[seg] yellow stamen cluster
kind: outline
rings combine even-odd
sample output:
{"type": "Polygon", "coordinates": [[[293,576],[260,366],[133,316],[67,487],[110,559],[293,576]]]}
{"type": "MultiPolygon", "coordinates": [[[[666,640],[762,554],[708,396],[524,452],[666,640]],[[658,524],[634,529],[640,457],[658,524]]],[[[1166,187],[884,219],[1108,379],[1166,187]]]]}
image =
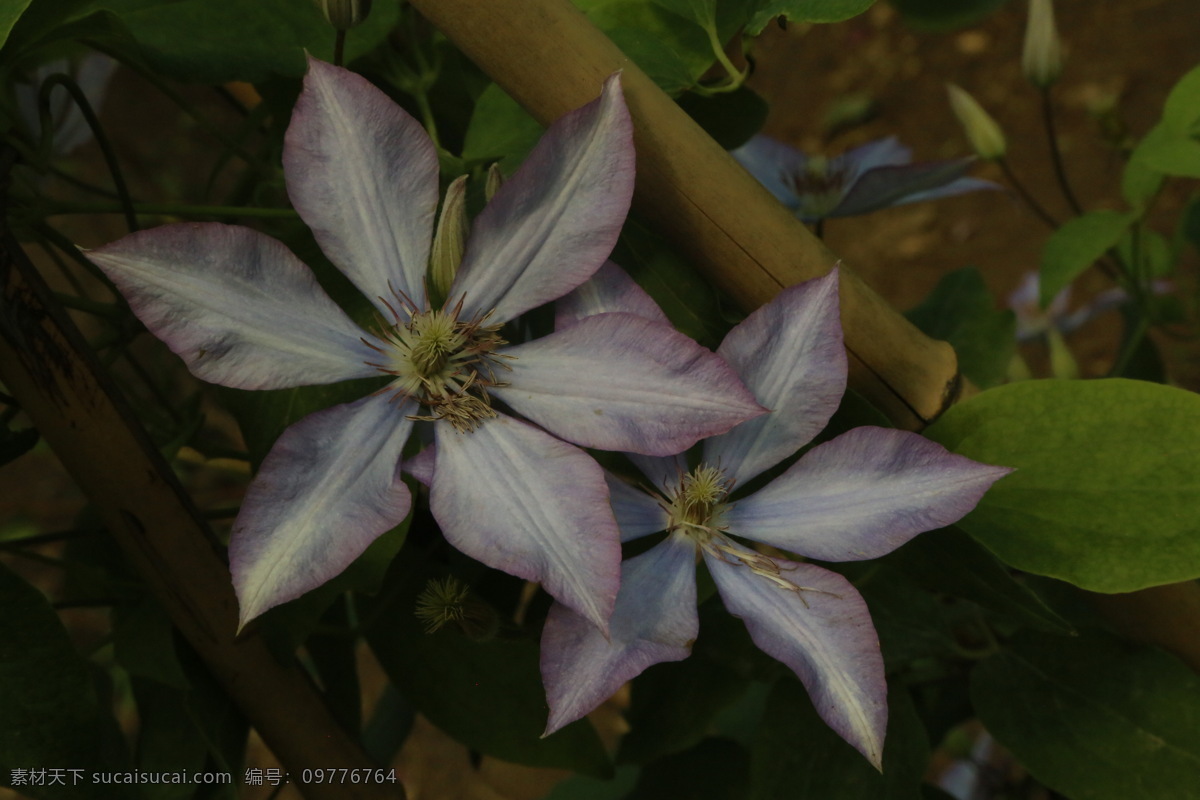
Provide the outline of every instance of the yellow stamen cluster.
{"type": "Polygon", "coordinates": [[[484,419],[497,416],[490,406],[487,388],[503,385],[496,377],[496,367],[508,368],[502,359],[510,357],[493,352],[506,343],[498,334],[500,325],[486,326],[486,316],[466,321],[461,320],[462,302],[450,309],[416,310],[406,298],[401,298],[408,318],[402,319],[390,303],[384,302],[394,317],[392,324],[379,320],[380,339],[386,348],[363,341],[386,358],[383,362],[369,365],[395,378],[384,391],[392,392],[396,399],[414,399],[429,409],[430,415],[412,417],[424,420],[448,420],[459,432],[470,432],[484,419]]]}

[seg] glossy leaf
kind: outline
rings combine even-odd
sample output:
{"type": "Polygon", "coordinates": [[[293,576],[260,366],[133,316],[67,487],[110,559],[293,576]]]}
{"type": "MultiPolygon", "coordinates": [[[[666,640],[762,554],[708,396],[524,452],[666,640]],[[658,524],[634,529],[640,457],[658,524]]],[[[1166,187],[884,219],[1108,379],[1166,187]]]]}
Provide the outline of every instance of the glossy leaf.
{"type": "Polygon", "coordinates": [[[747,34],[756,35],[775,17],[782,16],[786,19],[795,22],[807,22],[828,23],[846,20],[865,12],[875,0],[764,0],[746,24],[747,34]]]}
{"type": "Polygon", "coordinates": [[[11,0],[0,8],[0,47],[5,43],[13,27],[23,14],[30,3],[30,0],[11,0]]]}
{"type": "Polygon", "coordinates": [[[1200,396],[1177,388],[1123,379],[1087,381],[1028,381],[992,389],[950,409],[924,433],[953,451],[985,463],[1013,467],[1017,470],[993,486],[974,511],[957,524],[1013,567],[1071,582],[1097,592],[1122,592],[1200,577],[1200,518],[1194,512],[1200,480],[1200,396]]]}
{"type": "Polygon", "coordinates": [[[978,271],[972,267],[965,267],[944,277],[922,303],[905,314],[910,320],[929,336],[947,341],[953,346],[959,358],[959,367],[963,374],[984,389],[1002,382],[1015,351],[1015,319],[1012,311],[997,309],[991,295],[978,271]]]}
{"type": "Polygon", "coordinates": [[[1200,793],[1200,679],[1180,661],[1156,649],[1129,644],[1094,631],[1080,638],[1063,638],[1030,633],[1013,639],[1002,652],[981,663],[972,674],[971,694],[983,724],[1042,783],[1074,800],[1126,800],[1133,797],[1196,800],[1200,793]]]}
{"type": "Polygon", "coordinates": [[[920,30],[942,31],[963,27],[977,23],[1003,5],[1007,0],[891,0],[891,4],[899,10],[906,23],[920,30]]]}
{"type": "Polygon", "coordinates": [[[916,800],[928,757],[928,744],[924,730],[904,689],[894,685],[889,692],[889,718],[882,772],[878,772],[857,752],[819,719],[803,687],[797,681],[787,678],[777,682],[767,701],[765,714],[751,754],[752,800],[916,800]]]}

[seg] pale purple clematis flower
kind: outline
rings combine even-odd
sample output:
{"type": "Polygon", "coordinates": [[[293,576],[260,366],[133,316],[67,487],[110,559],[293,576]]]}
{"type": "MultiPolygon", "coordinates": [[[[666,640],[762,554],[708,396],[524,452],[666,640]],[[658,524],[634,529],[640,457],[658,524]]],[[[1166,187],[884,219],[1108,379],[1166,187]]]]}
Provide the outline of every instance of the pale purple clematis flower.
{"type": "Polygon", "coordinates": [[[975,159],[970,157],[952,160],[913,164],[911,150],[890,137],[871,142],[832,158],[809,156],[787,145],[762,135],[757,135],[731,153],[753,176],[802,220],[810,222],[826,218],[859,215],[893,206],[999,187],[988,181],[962,176],[975,159]]]}
{"type": "Polygon", "coordinates": [[[285,141],[283,160],[289,195],[327,257],[375,304],[379,319],[364,331],[326,296],[309,269],[278,241],[246,228],[213,224],[172,225],[138,233],[87,254],[114,280],[143,322],[205,380],[240,389],[274,389],[384,375],[390,383],[369,397],[308,415],[282,433],[250,486],[230,538],[230,561],[243,622],[332,578],[407,514],[412,499],[400,476],[400,455],[416,421],[432,423],[438,456],[431,489],[432,511],[449,543],[485,564],[543,584],[553,596],[604,630],[618,589],[620,547],[602,469],[578,445],[665,455],[762,412],[725,362],[672,329],[629,314],[605,314],[539,340],[510,346],[501,338],[500,325],[579,286],[599,268],[612,248],[628,210],[635,175],[631,125],[617,78],[609,79],[600,98],[558,120],[475,220],[444,305],[433,307],[425,290],[440,172],[434,146],[419,124],[361,76],[312,59],[285,141]],[[495,398],[539,427],[492,409],[495,398]]]}
{"type": "MultiPolygon", "coordinates": [[[[719,349],[762,404],[774,411],[705,441],[698,465],[690,470],[684,458],[631,457],[646,478],[639,488],[609,475],[614,507],[624,541],[666,530],[666,539],[623,564],[620,590],[607,639],[569,608],[554,604],[543,629],[541,667],[550,710],[548,734],[581,717],[650,665],[686,658],[698,633],[695,563],[702,557],[728,610],[744,620],[756,645],[791,668],[806,686],[821,718],[879,768],[887,715],[883,660],[868,610],[861,596],[844,577],[815,565],[763,554],[742,541],[757,542],[813,559],[832,562],[868,559],[886,554],[919,533],[953,523],[969,512],[992,484],[1010,470],[972,462],[914,433],[874,427],[860,427],[815,447],[767,485],[749,496],[730,498],[733,491],[796,452],[826,426],[845,388],[846,365],[839,320],[836,270],[828,276],[787,289],[732,330],[719,349]]],[[[597,291],[609,299],[566,311],[570,319],[629,293],[627,286],[597,291]]]]}
{"type": "MultiPolygon", "coordinates": [[[[37,136],[41,128],[38,98],[41,86],[51,76],[62,73],[72,77],[93,109],[98,112],[104,101],[111,78],[118,63],[106,54],[92,52],[83,56],[73,64],[64,57],[38,66],[29,82],[18,82],[14,87],[20,117],[31,134],[37,136]]],[[[68,154],[91,139],[92,133],[83,114],[65,88],[58,87],[49,95],[50,117],[53,127],[51,142],[52,154],[60,156],[68,154]]]]}
{"type": "MultiPolygon", "coordinates": [[[[1071,286],[1064,287],[1045,308],[1041,307],[1039,297],[1040,275],[1035,271],[1026,273],[1019,286],[1008,296],[1008,305],[1016,317],[1016,337],[1019,342],[1029,342],[1047,337],[1053,332],[1060,335],[1071,333],[1099,315],[1123,305],[1129,298],[1127,293],[1118,286],[1101,292],[1085,304],[1071,311],[1071,286]]],[[[1164,282],[1154,282],[1155,293],[1169,289],[1169,285],[1164,282]]]]}

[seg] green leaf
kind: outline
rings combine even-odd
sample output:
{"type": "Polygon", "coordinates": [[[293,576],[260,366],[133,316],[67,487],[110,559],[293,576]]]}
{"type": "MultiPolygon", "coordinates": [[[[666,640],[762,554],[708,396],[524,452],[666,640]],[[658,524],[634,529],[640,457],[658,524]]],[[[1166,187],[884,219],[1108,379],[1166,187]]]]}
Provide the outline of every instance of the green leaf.
{"type": "Polygon", "coordinates": [[[958,355],[960,372],[982,388],[988,388],[1003,381],[1015,351],[1015,316],[1012,311],[998,309],[979,272],[974,267],[965,267],[944,277],[920,305],[906,312],[905,316],[927,335],[950,342],[958,355]]]}
{"type": "Polygon", "coordinates": [[[891,0],[892,5],[901,13],[906,23],[917,29],[936,31],[944,31],[976,24],[1003,5],[1007,0],[891,0]]]}
{"type": "Polygon", "coordinates": [[[695,77],[685,60],[675,50],[648,31],[638,28],[615,27],[606,31],[607,36],[656,83],[665,93],[674,96],[695,85],[695,77]]]}
{"type": "Polygon", "coordinates": [[[1131,798],[1170,798],[1174,800],[1197,800],[1200,790],[1200,678],[1175,658],[1155,649],[1132,645],[1093,631],[1082,638],[1069,639],[1030,633],[1014,638],[1001,653],[982,662],[972,674],[971,695],[984,725],[1041,783],[1075,800],[1127,800],[1131,798]]]}
{"type": "Polygon", "coordinates": [[[1135,150],[1135,161],[1154,171],[1165,175],[1192,178],[1200,178],[1200,142],[1193,138],[1171,138],[1148,135],[1135,150]]]}
{"type": "Polygon", "coordinates": [[[117,661],[132,676],[148,679],[179,689],[186,689],[189,685],[176,650],[174,627],[170,618],[158,602],[148,596],[144,596],[135,603],[115,606],[113,614],[114,622],[113,630],[114,650],[117,661]]]}
{"type": "Polygon", "coordinates": [[[875,0],[763,0],[761,6],[750,18],[746,25],[746,32],[750,35],[758,35],[774,17],[781,16],[793,22],[805,22],[828,23],[843,21],[863,13],[873,4],[875,0]]]}
{"type": "Polygon", "coordinates": [[[12,29],[30,4],[30,0],[8,0],[0,9],[0,48],[4,45],[12,29]]]}
{"type": "Polygon", "coordinates": [[[668,756],[644,767],[633,791],[626,795],[626,800],[661,800],[666,797],[675,800],[743,800],[748,789],[749,757],[744,748],[731,740],[720,738],[705,738],[695,746],[686,751],[668,756]]]}
{"type": "Polygon", "coordinates": [[[717,0],[650,0],[655,4],[675,14],[691,21],[703,28],[716,25],[716,14],[717,0]]]}
{"type": "Polygon", "coordinates": [[[1051,236],[1042,253],[1040,272],[1040,302],[1044,308],[1057,294],[1107,251],[1116,245],[1130,225],[1136,220],[1135,215],[1111,210],[1101,210],[1087,213],[1065,223],[1051,236]]]}
{"type": "MultiPolygon", "coordinates": [[[[689,77],[688,85],[693,84],[715,61],[708,35],[700,25],[682,23],[678,15],[650,0],[573,0],[574,4],[584,12],[592,23],[606,33],[616,30],[638,30],[644,33],[643,45],[626,54],[643,68],[653,67],[652,42],[658,42],[659,47],[672,53],[682,64],[689,77]]],[[[718,34],[731,36],[736,28],[727,30],[723,24],[718,34]]],[[[659,84],[664,90],[671,91],[667,85],[659,84]]],[[[629,44],[629,37],[625,35],[625,44],[629,44]]]]}
{"type": "Polygon", "coordinates": [[[818,717],[804,687],[796,680],[788,678],[777,682],[768,699],[766,712],[751,754],[751,800],[914,800],[920,797],[920,786],[928,758],[928,744],[924,729],[905,690],[900,686],[891,687],[888,700],[889,714],[882,773],[876,771],[864,757],[843,740],[818,717]]]}
{"type": "Polygon", "coordinates": [[[512,172],[538,141],[543,132],[543,127],[500,87],[493,83],[486,88],[478,99],[467,128],[462,156],[465,161],[499,162],[504,172],[512,172]]]}
{"type": "Polygon", "coordinates": [[[67,772],[64,785],[18,786],[20,792],[38,800],[69,800],[128,797],[123,788],[89,781],[91,771],[125,771],[128,763],[121,734],[111,712],[99,698],[89,663],[76,653],[65,629],[41,593],[0,564],[0,785],[15,786],[14,769],[55,768],[82,770],[85,776],[76,783],[67,772]]]}
{"type": "Polygon", "coordinates": [[[563,768],[605,778],[612,773],[610,762],[598,737],[588,720],[580,720],[543,739],[547,710],[539,669],[539,645],[531,638],[473,641],[451,626],[427,635],[414,614],[416,598],[431,575],[413,570],[395,586],[388,601],[362,602],[362,617],[379,621],[366,629],[366,637],[376,657],[397,688],[434,724],[468,747],[507,761],[534,766],[563,768]]]}
{"type": "Polygon", "coordinates": [[[641,771],[640,767],[628,765],[616,769],[615,774],[611,779],[603,780],[580,775],[575,775],[557,784],[554,788],[543,800],[625,800],[628,793],[636,784],[641,771]]]}
{"type": "Polygon", "coordinates": [[[1181,134],[1196,133],[1195,128],[1200,121],[1200,66],[1196,66],[1184,75],[1171,90],[1165,102],[1161,123],[1173,132],[1181,134]]]}
{"type": "Polygon", "coordinates": [[[1131,157],[1126,164],[1122,174],[1122,195],[1128,205],[1139,212],[1147,206],[1149,200],[1157,194],[1163,182],[1163,174],[1151,168],[1137,157],[1131,157]]]}
{"type": "Polygon", "coordinates": [[[924,533],[884,558],[885,563],[895,567],[927,590],[939,592],[970,601],[989,611],[1013,622],[1047,631],[1065,633],[1073,631],[1072,627],[1048,606],[1036,593],[1013,577],[1010,570],[986,549],[954,526],[924,533]]]}
{"type": "MultiPolygon", "coordinates": [[[[140,54],[153,69],[178,80],[217,84],[233,80],[259,82],[273,75],[301,77],[305,70],[305,51],[323,60],[332,60],[334,32],[314,3],[291,0],[256,0],[250,3],[239,0],[96,0],[90,10],[106,9],[116,14],[140,46],[140,54]]],[[[350,31],[346,38],[346,63],[366,53],[382,41],[399,20],[399,4],[394,0],[375,2],[366,22],[350,31]]]]}
{"type": "Polygon", "coordinates": [[[971,513],[957,524],[1010,565],[1037,574],[1055,577],[1096,592],[1123,592],[1200,577],[1200,518],[1195,512],[1200,483],[1200,396],[1172,387],[1123,379],[1083,381],[1037,380],[997,387],[953,407],[925,431],[925,435],[955,452],[985,463],[1017,468],[993,486],[971,513]]]}
{"type": "Polygon", "coordinates": [[[653,665],[634,680],[632,690],[632,706],[626,715],[631,730],[622,740],[617,759],[619,763],[630,762],[644,764],[671,753],[684,750],[697,744],[705,734],[715,716],[744,693],[750,682],[728,667],[693,655],[684,661],[653,665]]]}
{"type": "MultiPolygon", "coordinates": [[[[132,684],[139,720],[137,747],[137,766],[139,770],[156,773],[199,772],[204,770],[208,755],[208,748],[204,738],[187,714],[186,693],[151,680],[133,678],[132,684]]],[[[195,794],[197,787],[191,783],[156,783],[140,787],[144,800],[187,800],[195,794]]]]}

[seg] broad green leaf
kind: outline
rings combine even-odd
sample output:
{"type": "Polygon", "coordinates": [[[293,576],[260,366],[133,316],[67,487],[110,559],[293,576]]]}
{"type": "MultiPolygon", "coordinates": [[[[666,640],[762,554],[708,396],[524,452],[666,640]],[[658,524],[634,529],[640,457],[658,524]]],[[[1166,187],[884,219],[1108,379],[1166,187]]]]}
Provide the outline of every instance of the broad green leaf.
{"type": "Polygon", "coordinates": [[[684,750],[698,743],[718,712],[736,700],[746,691],[749,681],[728,667],[697,656],[693,656],[683,661],[653,665],[634,680],[632,690],[632,706],[626,714],[631,729],[622,740],[617,759],[619,763],[645,764],[668,754],[684,750]]]}
{"type": "Polygon", "coordinates": [[[758,35],[774,17],[782,16],[793,22],[805,22],[828,23],[843,21],[863,13],[873,4],[875,0],[763,0],[759,8],[746,24],[746,32],[751,35],[758,35]]]}
{"type": "Polygon", "coordinates": [[[1015,317],[1012,311],[997,309],[991,294],[975,267],[964,267],[944,277],[922,303],[904,315],[928,336],[949,342],[958,353],[960,371],[983,389],[1002,382],[1015,351],[1015,317]]]}
{"type": "Polygon", "coordinates": [[[1146,278],[1162,278],[1170,276],[1174,270],[1174,256],[1170,244],[1163,235],[1144,226],[1136,226],[1125,233],[1117,247],[1117,251],[1123,262],[1132,266],[1133,274],[1146,278]],[[1137,252],[1133,251],[1136,243],[1137,252]]]}
{"type": "Polygon", "coordinates": [[[1161,124],[1173,132],[1181,134],[1196,133],[1195,129],[1200,120],[1200,66],[1196,66],[1184,75],[1174,86],[1165,101],[1161,124]]]}
{"type": "Polygon", "coordinates": [[[956,527],[951,527],[924,533],[884,558],[884,562],[897,568],[924,588],[970,601],[989,611],[1015,623],[1053,632],[1068,633],[1073,628],[1048,606],[1036,593],[1013,577],[1010,570],[986,549],[956,527]]]}
{"type": "Polygon", "coordinates": [[[465,161],[499,162],[504,172],[511,173],[538,141],[543,132],[542,126],[502,89],[494,83],[486,88],[478,99],[467,128],[462,155],[465,161]]]}
{"type": "Polygon", "coordinates": [[[118,605],[114,609],[113,641],[116,660],[131,676],[152,680],[177,689],[187,689],[189,684],[178,657],[173,624],[161,605],[149,596],[144,596],[134,603],[118,605]]]}
{"type": "Polygon", "coordinates": [[[1066,222],[1051,236],[1042,253],[1040,272],[1040,302],[1044,308],[1057,294],[1107,251],[1116,245],[1128,228],[1136,219],[1135,215],[1111,210],[1100,210],[1090,212],[1066,222]]]}
{"type": "Polygon", "coordinates": [[[1174,138],[1148,136],[1135,150],[1136,161],[1157,172],[1165,175],[1192,178],[1200,178],[1200,142],[1193,138],[1178,137],[1174,138]]]}
{"type": "Polygon", "coordinates": [[[765,714],[751,754],[751,800],[916,800],[928,758],[928,743],[924,729],[904,688],[896,685],[889,688],[889,714],[882,773],[876,771],[864,757],[845,742],[818,717],[804,687],[792,677],[777,682],[768,699],[765,714]]]}
{"type": "Polygon", "coordinates": [[[4,4],[0,6],[0,48],[4,45],[12,29],[30,4],[30,0],[7,0],[4,4]]]}
{"type": "Polygon", "coordinates": [[[693,800],[741,800],[746,796],[749,780],[749,755],[743,747],[732,740],[709,737],[688,750],[670,755],[645,766],[635,787],[624,800],[662,800],[666,798],[693,800]]]}
{"type": "Polygon", "coordinates": [[[125,798],[123,787],[90,782],[90,773],[128,770],[122,737],[110,710],[100,699],[89,663],[77,654],[60,620],[41,593],[0,563],[0,785],[16,787],[21,793],[37,800],[90,800],[94,798],[125,798]],[[38,768],[77,769],[86,776],[77,782],[64,772],[65,784],[33,786],[18,783],[14,771],[38,768]]]}
{"type": "Polygon", "coordinates": [[[1177,659],[1156,649],[1133,645],[1095,631],[1076,639],[1029,633],[1013,639],[1000,653],[982,662],[972,674],[971,695],[983,724],[1042,783],[1073,800],[1126,800],[1130,798],[1196,800],[1200,793],[1200,678],[1177,659]]]}
{"type": "Polygon", "coordinates": [[[316,632],[305,641],[305,647],[319,678],[320,683],[325,689],[324,698],[334,717],[345,730],[357,736],[362,726],[361,703],[361,688],[358,676],[357,649],[359,643],[356,636],[349,635],[352,624],[344,594],[340,595],[321,618],[321,626],[330,632],[316,632]]]}
{"type": "Polygon", "coordinates": [[[1003,5],[1008,0],[891,0],[891,4],[900,11],[906,23],[917,29],[936,31],[943,31],[963,27],[977,23],[1003,5]]]}
{"type": "Polygon", "coordinates": [[[1140,212],[1158,192],[1162,185],[1164,178],[1162,173],[1153,169],[1137,156],[1135,147],[1135,156],[1128,159],[1122,174],[1122,194],[1125,201],[1130,207],[1140,212]]]}
{"type": "Polygon", "coordinates": [[[533,638],[494,638],[483,642],[470,639],[452,625],[427,635],[414,614],[416,598],[431,575],[410,571],[392,590],[387,601],[366,600],[361,605],[361,617],[377,621],[365,631],[372,650],[393,683],[431,722],[468,747],[507,761],[534,766],[558,767],[601,777],[611,774],[611,766],[600,741],[590,723],[582,719],[543,739],[547,710],[539,669],[539,647],[533,638]]]}
{"type": "Polygon", "coordinates": [[[1193,196],[1182,215],[1179,224],[1179,236],[1200,251],[1200,196],[1193,196]]]}
{"type": "Polygon", "coordinates": [[[956,624],[976,613],[972,606],[966,603],[943,600],[924,590],[899,570],[879,563],[853,562],[837,565],[838,570],[857,585],[870,610],[889,674],[901,672],[912,663],[927,659],[950,659],[958,656],[955,629],[956,624]]]}
{"type": "Polygon", "coordinates": [[[1064,580],[1097,592],[1123,592],[1200,577],[1200,515],[1196,515],[1196,499],[1200,494],[1200,396],[1177,388],[1124,378],[1086,381],[1036,380],[997,387],[951,408],[924,433],[955,452],[981,462],[1017,468],[991,488],[973,512],[957,524],[1012,567],[1064,580]]]}
{"type": "Polygon", "coordinates": [[[693,22],[702,28],[706,28],[716,23],[716,16],[717,0],[651,0],[657,5],[675,14],[693,22]]]}
{"type": "Polygon", "coordinates": [[[607,36],[656,83],[666,93],[674,97],[695,84],[695,76],[683,58],[668,44],[644,29],[628,27],[614,27],[606,31],[607,36]]]}
{"type": "MultiPolygon", "coordinates": [[[[651,0],[573,0],[574,4],[584,12],[592,23],[606,33],[613,30],[641,30],[649,40],[659,42],[659,46],[674,53],[684,65],[692,84],[714,63],[714,57],[707,33],[698,25],[681,22],[680,17],[651,0]]],[[[625,53],[641,66],[645,66],[642,61],[650,50],[639,47],[635,52],[625,53]]],[[[733,30],[718,32],[733,35],[733,30]]]]}
{"type": "MultiPolygon", "coordinates": [[[[140,46],[140,54],[150,66],[169,77],[184,81],[216,83],[234,80],[257,82],[276,74],[300,78],[305,72],[305,52],[327,61],[333,58],[334,32],[314,3],[289,0],[256,0],[250,4],[241,0],[96,0],[89,9],[114,12],[140,46]]],[[[350,31],[346,38],[346,62],[370,51],[384,39],[400,18],[397,0],[375,1],[366,22],[350,31]]]]}
{"type": "MultiPolygon", "coordinates": [[[[187,715],[186,698],[187,692],[169,687],[152,680],[134,678],[132,682],[133,693],[136,700],[139,723],[137,745],[137,766],[139,770],[155,773],[199,772],[204,770],[208,755],[208,747],[203,735],[187,715]]],[[[150,783],[140,789],[145,800],[187,800],[196,793],[197,785],[190,783],[150,783]]]]}

